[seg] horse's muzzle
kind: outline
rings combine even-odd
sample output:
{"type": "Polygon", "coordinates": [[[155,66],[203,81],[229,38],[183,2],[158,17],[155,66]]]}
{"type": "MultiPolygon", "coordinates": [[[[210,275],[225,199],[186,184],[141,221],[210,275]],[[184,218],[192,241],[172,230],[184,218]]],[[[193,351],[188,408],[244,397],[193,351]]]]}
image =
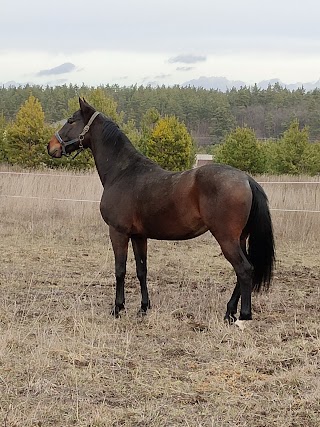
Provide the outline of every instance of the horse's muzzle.
{"type": "Polygon", "coordinates": [[[49,155],[54,158],[61,158],[62,156],[62,149],[61,145],[55,136],[53,136],[47,146],[47,150],[49,155]]]}

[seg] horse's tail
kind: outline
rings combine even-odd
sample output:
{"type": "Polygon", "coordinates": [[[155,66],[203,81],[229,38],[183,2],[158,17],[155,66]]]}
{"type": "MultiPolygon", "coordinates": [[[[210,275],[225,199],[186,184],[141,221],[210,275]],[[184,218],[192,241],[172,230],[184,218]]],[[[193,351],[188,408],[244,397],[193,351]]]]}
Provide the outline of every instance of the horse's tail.
{"type": "Polygon", "coordinates": [[[251,209],[248,221],[246,226],[246,230],[249,234],[248,247],[248,256],[253,268],[253,290],[259,292],[262,287],[267,289],[271,283],[275,261],[275,248],[273,230],[267,196],[260,185],[249,176],[249,182],[253,196],[251,209]]]}

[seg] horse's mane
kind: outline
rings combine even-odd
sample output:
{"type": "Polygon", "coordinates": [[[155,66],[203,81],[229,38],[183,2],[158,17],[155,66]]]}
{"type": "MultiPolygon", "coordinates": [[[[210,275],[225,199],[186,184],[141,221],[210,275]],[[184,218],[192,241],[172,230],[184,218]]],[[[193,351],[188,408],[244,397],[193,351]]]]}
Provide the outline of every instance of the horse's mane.
{"type": "Polygon", "coordinates": [[[126,135],[112,119],[103,115],[104,119],[105,119],[103,125],[102,130],[102,134],[103,142],[106,143],[110,142],[114,142],[113,146],[114,146],[116,151],[124,149],[128,152],[130,152],[130,156],[142,158],[147,159],[142,154],[137,151],[130,140],[126,135]]]}
{"type": "Polygon", "coordinates": [[[105,116],[102,117],[106,120],[104,122],[102,131],[103,139],[106,140],[117,137],[121,135],[124,135],[122,131],[120,129],[118,125],[109,118],[105,116]]]}
{"type": "Polygon", "coordinates": [[[158,165],[138,151],[124,132],[120,129],[118,125],[109,118],[103,115],[104,119],[102,130],[102,134],[103,142],[106,143],[113,141],[113,149],[119,152],[125,150],[127,159],[130,159],[131,164],[139,164],[140,166],[143,164],[150,166],[151,163],[153,166],[161,169],[159,165],[158,165]]]}

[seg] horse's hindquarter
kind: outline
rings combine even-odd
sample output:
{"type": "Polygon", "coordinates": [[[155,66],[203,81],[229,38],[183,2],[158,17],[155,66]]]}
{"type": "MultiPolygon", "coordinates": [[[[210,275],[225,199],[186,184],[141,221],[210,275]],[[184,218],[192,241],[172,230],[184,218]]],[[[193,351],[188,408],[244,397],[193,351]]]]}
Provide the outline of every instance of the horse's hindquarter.
{"type": "Polygon", "coordinates": [[[212,165],[207,165],[197,170],[196,182],[199,193],[199,207],[200,213],[205,223],[216,238],[218,235],[232,235],[238,238],[241,234],[248,220],[251,208],[252,200],[252,193],[247,174],[237,169],[225,165],[216,164],[212,165]]]}

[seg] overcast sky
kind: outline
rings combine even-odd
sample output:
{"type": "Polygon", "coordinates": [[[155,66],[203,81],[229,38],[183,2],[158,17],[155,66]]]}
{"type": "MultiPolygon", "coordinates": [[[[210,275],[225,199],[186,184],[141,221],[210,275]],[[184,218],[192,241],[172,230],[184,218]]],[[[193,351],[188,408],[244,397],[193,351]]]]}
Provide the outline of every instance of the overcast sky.
{"type": "Polygon", "coordinates": [[[266,1],[252,0],[160,0],[153,2],[149,0],[97,0],[93,1],[77,0],[18,0],[14,1],[2,0],[0,14],[0,83],[14,81],[18,83],[56,84],[71,83],[94,85],[116,83],[120,85],[143,84],[179,84],[201,77],[223,76],[233,80],[241,80],[251,84],[265,79],[278,78],[287,83],[316,81],[320,78],[320,0],[270,0],[266,1]]]}

